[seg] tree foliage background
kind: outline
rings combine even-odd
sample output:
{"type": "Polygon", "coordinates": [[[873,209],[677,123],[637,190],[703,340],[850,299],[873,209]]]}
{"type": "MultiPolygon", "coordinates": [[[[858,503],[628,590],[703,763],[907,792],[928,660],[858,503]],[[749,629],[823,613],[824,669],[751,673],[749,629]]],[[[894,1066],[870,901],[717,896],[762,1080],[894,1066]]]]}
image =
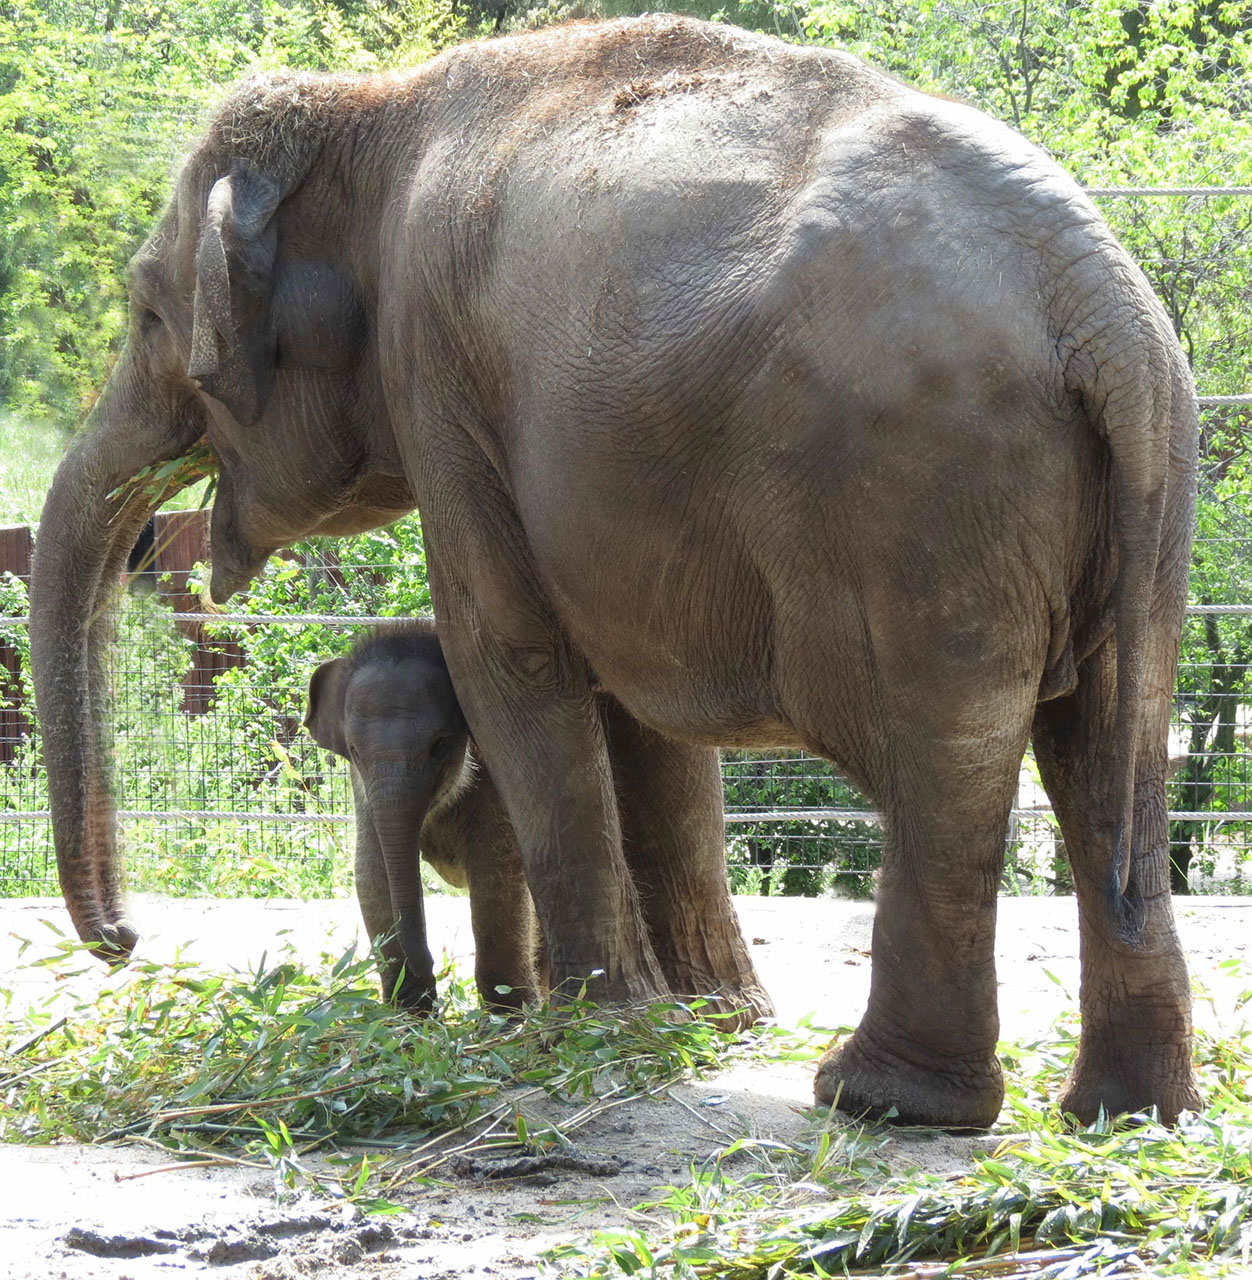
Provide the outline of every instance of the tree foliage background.
{"type": "MultiPolygon", "coordinates": [[[[124,330],[123,268],[166,198],[176,160],[222,87],[250,68],[284,66],[364,72],[417,61],[460,39],[591,13],[643,10],[613,0],[526,10],[515,0],[2,0],[0,20],[0,401],[12,412],[73,424],[100,384],[124,330]]],[[[1225,184],[1252,182],[1252,2],[1029,0],[990,4],[974,0],[805,0],[790,6],[753,0],[716,12],[714,3],[672,6],[804,40],[841,45],[926,90],[962,98],[1019,128],[1090,185],[1225,184]]],[[[1109,214],[1160,290],[1209,391],[1243,387],[1249,344],[1247,251],[1252,201],[1107,202],[1109,214]]]]}
{"type": "MultiPolygon", "coordinates": [[[[533,8],[517,0],[0,0],[0,416],[12,448],[41,423],[68,435],[93,399],[125,334],[124,266],[163,205],[180,155],[223,86],[250,69],[284,66],[366,72],[419,61],[453,42],[581,16],[622,14],[652,7],[605,0],[533,8]]],[[[1252,0],[800,0],[788,4],[767,0],[685,0],[670,7],[806,41],[843,46],[923,89],[964,99],[1022,130],[1089,186],[1252,185],[1252,0]]],[[[1193,363],[1201,390],[1216,395],[1252,390],[1252,197],[1099,200],[1108,217],[1156,287],[1193,363]]],[[[1252,621],[1222,617],[1188,628],[1180,690],[1190,755],[1176,782],[1173,808],[1252,807],[1239,708],[1247,697],[1252,621]]],[[[1252,602],[1246,410],[1220,408],[1204,415],[1205,455],[1193,596],[1208,603],[1252,602]]],[[[1174,826],[1180,849],[1204,844],[1205,823],[1174,826]]],[[[788,804],[785,787],[767,803],[788,804]]]]}

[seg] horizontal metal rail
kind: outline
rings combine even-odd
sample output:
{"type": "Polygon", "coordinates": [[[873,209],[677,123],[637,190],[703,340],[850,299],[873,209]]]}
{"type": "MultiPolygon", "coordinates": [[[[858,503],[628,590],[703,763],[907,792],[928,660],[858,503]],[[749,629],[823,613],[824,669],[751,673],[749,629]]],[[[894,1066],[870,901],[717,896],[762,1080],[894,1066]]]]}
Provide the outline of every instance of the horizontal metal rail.
{"type": "Polygon", "coordinates": [[[433,614],[419,614],[398,616],[310,614],[273,615],[269,614],[233,614],[178,612],[173,615],[180,621],[200,623],[218,623],[264,625],[279,625],[290,623],[300,625],[367,625],[372,626],[402,623],[414,619],[433,620],[433,614]]]}
{"type": "MultiPolygon", "coordinates": [[[[194,822],[221,821],[244,821],[287,824],[346,824],[355,821],[351,814],[313,813],[293,814],[262,811],[167,810],[118,809],[115,814],[119,819],[140,821],[151,820],[194,822]]],[[[52,812],[44,810],[0,810],[0,822],[33,822],[50,820],[52,812]]]]}
{"type": "MultiPolygon", "coordinates": [[[[415,614],[399,616],[324,614],[227,614],[196,612],[183,612],[174,610],[168,615],[178,622],[215,623],[234,625],[285,625],[372,626],[401,623],[413,620],[433,620],[432,614],[415,614]]],[[[0,624],[29,625],[30,615],[0,616],[0,624]]]]}
{"type": "Polygon", "coordinates": [[[1140,186],[1098,187],[1091,186],[1082,188],[1088,196],[1108,196],[1115,197],[1148,198],[1177,196],[1192,197],[1215,198],[1229,196],[1245,196],[1252,195],[1252,186],[1140,186]]]}
{"type": "MultiPolygon", "coordinates": [[[[756,812],[738,810],[725,813],[726,824],[738,824],[819,821],[858,821],[881,824],[883,815],[873,810],[804,808],[806,809],[775,809],[756,812]]],[[[1252,822],[1252,811],[1235,810],[1231,811],[1170,811],[1167,816],[1170,821],[1252,822]]],[[[1015,808],[1010,811],[1010,817],[1019,820],[1051,817],[1053,812],[1050,807],[1015,808]]]]}
{"type": "MultiPolygon", "coordinates": [[[[396,617],[311,614],[269,615],[186,613],[172,610],[168,616],[178,622],[211,622],[232,625],[285,625],[369,626],[398,623],[414,619],[432,620],[434,615],[420,614],[396,617]]],[[[1246,616],[1252,613],[1252,604],[1187,605],[1186,612],[1190,615],[1246,616]]],[[[29,626],[29,615],[0,616],[0,625],[29,626]]]]}
{"type": "MultiPolygon", "coordinates": [[[[351,815],[327,813],[282,813],[248,810],[118,809],[117,818],[130,821],[157,820],[191,822],[228,821],[297,824],[345,824],[355,821],[351,815]]],[[[735,810],[725,813],[725,822],[730,825],[773,824],[786,822],[857,821],[880,825],[883,817],[878,811],[842,808],[803,808],[754,811],[735,810]]],[[[1252,810],[1228,811],[1169,811],[1168,821],[1188,821],[1226,823],[1252,822],[1252,810]]],[[[48,810],[0,810],[0,823],[48,821],[52,816],[48,810]]],[[[1049,807],[1012,809],[1009,816],[1014,819],[1050,818],[1052,811],[1049,807]]]]}

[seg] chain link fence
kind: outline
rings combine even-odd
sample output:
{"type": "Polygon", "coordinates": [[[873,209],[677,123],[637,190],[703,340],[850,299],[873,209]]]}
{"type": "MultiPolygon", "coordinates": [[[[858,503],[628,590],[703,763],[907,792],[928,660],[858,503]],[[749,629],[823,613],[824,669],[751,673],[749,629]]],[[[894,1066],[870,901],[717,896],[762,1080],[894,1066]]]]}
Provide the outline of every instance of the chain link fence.
{"type": "MultiPolygon", "coordinates": [[[[353,834],[350,790],[343,761],[317,748],[301,729],[308,678],[317,663],[344,650],[363,629],[382,619],[371,612],[371,596],[395,566],[327,564],[328,555],[308,550],[283,569],[289,590],[324,608],[329,582],[343,612],[209,614],[174,609],[188,600],[177,574],[165,574],[155,590],[128,592],[119,608],[113,677],[119,805],[131,887],[180,895],[331,895],[347,891],[353,834]]],[[[1252,679],[1252,607],[1196,606],[1190,614],[1171,739],[1171,838],[1189,856],[1194,889],[1252,892],[1252,679]]],[[[722,768],[727,806],[727,847],[732,879],[740,892],[811,895],[828,892],[868,897],[881,854],[881,830],[869,803],[824,760],[797,752],[724,752],[722,768]]],[[[0,652],[9,722],[0,738],[0,896],[58,893],[38,735],[30,714],[25,617],[0,618],[0,652]]],[[[1028,755],[1008,836],[1005,885],[1010,892],[1065,892],[1070,883],[1058,830],[1028,755]]]]}

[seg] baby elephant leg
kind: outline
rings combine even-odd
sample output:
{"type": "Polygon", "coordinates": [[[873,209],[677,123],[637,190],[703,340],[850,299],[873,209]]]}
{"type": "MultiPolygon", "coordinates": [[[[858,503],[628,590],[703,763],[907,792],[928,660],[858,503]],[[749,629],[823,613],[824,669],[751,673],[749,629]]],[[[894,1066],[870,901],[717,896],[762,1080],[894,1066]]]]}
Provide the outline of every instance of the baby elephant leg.
{"type": "Polygon", "coordinates": [[[501,800],[485,768],[479,765],[465,789],[427,818],[422,831],[422,854],[438,868],[460,868],[469,891],[475,947],[475,979],[484,1005],[512,1011],[545,996],[547,983],[540,980],[539,962],[547,956],[524,873],[519,846],[501,800]]]}

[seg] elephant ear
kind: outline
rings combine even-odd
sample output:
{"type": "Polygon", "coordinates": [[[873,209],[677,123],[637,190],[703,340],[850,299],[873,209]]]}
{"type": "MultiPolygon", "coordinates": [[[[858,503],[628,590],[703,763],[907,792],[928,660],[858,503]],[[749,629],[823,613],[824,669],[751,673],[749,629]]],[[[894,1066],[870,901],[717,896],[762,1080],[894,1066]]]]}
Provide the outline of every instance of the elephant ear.
{"type": "Polygon", "coordinates": [[[338,658],[322,663],[314,672],[310,680],[308,695],[308,708],[303,724],[320,747],[347,758],[348,750],[344,729],[344,715],[348,670],[348,659],[338,658]]]}
{"type": "Polygon", "coordinates": [[[277,224],[274,216],[284,195],[279,183],[255,166],[239,162],[228,175],[216,180],[209,196],[197,250],[191,349],[188,371],[205,392],[222,403],[240,425],[250,426],[259,420],[268,398],[274,363],[274,346],[269,324],[277,245],[277,224]]]}

